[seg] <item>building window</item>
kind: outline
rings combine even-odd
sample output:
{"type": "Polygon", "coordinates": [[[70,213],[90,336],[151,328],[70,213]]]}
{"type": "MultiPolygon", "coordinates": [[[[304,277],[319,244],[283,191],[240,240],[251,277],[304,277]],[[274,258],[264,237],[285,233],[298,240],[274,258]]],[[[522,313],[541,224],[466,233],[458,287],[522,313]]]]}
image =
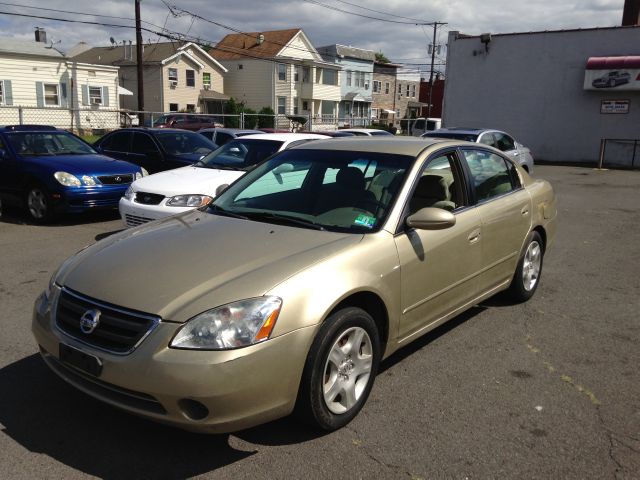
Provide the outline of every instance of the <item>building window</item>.
{"type": "Polygon", "coordinates": [[[102,94],[102,88],[100,87],[95,87],[89,86],[88,90],[89,96],[89,103],[92,105],[99,105],[103,103],[102,94]]]}
{"type": "Polygon", "coordinates": [[[321,83],[322,78],[323,70],[322,68],[316,67],[316,74],[315,83],[321,83]]]}
{"type": "Polygon", "coordinates": [[[398,84],[398,93],[401,97],[402,95],[402,85],[400,84],[398,84]]]}
{"type": "Polygon", "coordinates": [[[286,81],[286,65],[284,64],[279,63],[277,64],[278,80],[281,81],[286,81]]]}
{"type": "Polygon", "coordinates": [[[211,74],[206,72],[204,72],[203,75],[203,87],[206,89],[210,89],[211,87],[211,74]]]}
{"type": "Polygon", "coordinates": [[[298,115],[299,113],[299,106],[298,108],[299,101],[297,97],[294,98],[293,111],[294,115],[298,115]]]}
{"type": "Polygon", "coordinates": [[[169,111],[172,112],[178,112],[179,108],[178,104],[176,103],[170,103],[169,106],[169,111]]]}
{"type": "Polygon", "coordinates": [[[193,104],[187,104],[186,107],[187,112],[194,113],[195,113],[195,105],[193,104]]]}
{"type": "Polygon", "coordinates": [[[410,84],[407,84],[406,87],[406,96],[409,97],[410,95],[410,84]]]}
{"type": "Polygon", "coordinates": [[[302,102],[302,110],[305,111],[309,111],[309,107],[308,100],[307,102],[306,100],[302,102]]]}
{"type": "Polygon", "coordinates": [[[238,70],[242,70],[243,68],[243,64],[238,64],[238,70]]]}
{"type": "Polygon", "coordinates": [[[373,84],[373,93],[381,93],[381,82],[379,81],[375,81],[374,79],[373,84]]]}
{"type": "Polygon", "coordinates": [[[400,109],[396,109],[396,118],[399,118],[400,116],[400,109]]]}
{"type": "Polygon", "coordinates": [[[347,78],[346,83],[349,88],[352,84],[352,73],[351,71],[347,71],[347,78]]]}
{"type": "Polygon", "coordinates": [[[277,113],[280,114],[285,114],[286,112],[286,97],[278,97],[277,113]]]}
{"type": "Polygon", "coordinates": [[[300,80],[300,73],[301,67],[299,66],[295,66],[294,69],[294,80],[295,82],[299,82],[300,80]]]}
{"type": "Polygon", "coordinates": [[[303,67],[302,71],[303,73],[303,83],[309,83],[310,81],[311,75],[311,71],[310,67],[303,67]]]}
{"type": "Polygon", "coordinates": [[[390,92],[390,84],[389,82],[385,82],[385,94],[389,94],[390,92]]]}
{"type": "Polygon", "coordinates": [[[374,118],[378,118],[378,109],[376,108],[372,108],[371,111],[371,117],[374,118]]]}
{"type": "Polygon", "coordinates": [[[195,71],[193,70],[186,70],[186,86],[189,87],[195,87],[195,71]]]}
{"type": "Polygon", "coordinates": [[[411,87],[411,97],[415,98],[416,96],[416,86],[414,83],[411,87]]]}
{"type": "Polygon", "coordinates": [[[3,105],[4,103],[4,83],[1,79],[0,81],[0,105],[3,105]]]}
{"type": "Polygon", "coordinates": [[[323,73],[322,83],[325,85],[336,85],[336,71],[329,69],[324,69],[324,75],[323,73]]]}
{"type": "Polygon", "coordinates": [[[178,73],[176,68],[169,68],[168,71],[168,80],[171,81],[177,82],[178,80],[178,73]]]}
{"type": "Polygon", "coordinates": [[[59,106],[59,84],[44,84],[44,102],[45,106],[59,106]]]}

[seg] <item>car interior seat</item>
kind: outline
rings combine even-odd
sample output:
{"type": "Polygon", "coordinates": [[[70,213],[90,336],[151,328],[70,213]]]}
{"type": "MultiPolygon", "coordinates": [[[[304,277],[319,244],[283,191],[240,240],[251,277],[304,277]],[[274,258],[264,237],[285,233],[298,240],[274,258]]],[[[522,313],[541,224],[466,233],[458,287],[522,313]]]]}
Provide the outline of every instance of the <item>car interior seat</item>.
{"type": "Polygon", "coordinates": [[[451,211],[455,208],[455,203],[450,200],[450,195],[448,186],[446,181],[442,176],[436,175],[423,175],[420,179],[412,197],[410,201],[410,213],[412,214],[423,208],[432,207],[445,209],[451,211]]]}

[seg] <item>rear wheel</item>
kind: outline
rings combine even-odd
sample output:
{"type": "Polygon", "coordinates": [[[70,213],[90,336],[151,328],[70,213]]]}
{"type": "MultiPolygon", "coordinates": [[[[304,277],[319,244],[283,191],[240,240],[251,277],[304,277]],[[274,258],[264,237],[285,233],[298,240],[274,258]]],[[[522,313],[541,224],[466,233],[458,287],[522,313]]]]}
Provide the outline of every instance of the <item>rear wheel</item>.
{"type": "Polygon", "coordinates": [[[53,216],[53,212],[51,198],[49,194],[45,188],[37,185],[32,185],[27,189],[26,196],[26,201],[27,211],[32,220],[37,223],[43,223],[49,221],[53,216]]]}
{"type": "Polygon", "coordinates": [[[362,309],[354,307],[348,307],[331,315],[322,326],[310,350],[305,366],[296,408],[299,416],[309,423],[322,429],[330,431],[340,428],[350,422],[359,412],[369,396],[377,371],[380,358],[380,346],[378,330],[372,317],[362,309]]]}
{"type": "Polygon", "coordinates": [[[534,231],[529,234],[525,243],[524,251],[521,256],[508,293],[512,300],[519,302],[523,302],[529,300],[535,292],[539,283],[542,271],[544,251],[544,246],[540,234],[534,231]]]}

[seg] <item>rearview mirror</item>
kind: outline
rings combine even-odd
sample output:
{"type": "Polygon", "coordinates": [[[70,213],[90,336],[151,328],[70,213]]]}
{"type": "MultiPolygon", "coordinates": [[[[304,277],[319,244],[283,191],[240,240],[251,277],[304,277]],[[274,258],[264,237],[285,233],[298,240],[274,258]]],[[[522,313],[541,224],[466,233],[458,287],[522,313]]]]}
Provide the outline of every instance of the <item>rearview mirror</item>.
{"type": "Polygon", "coordinates": [[[449,228],[455,225],[456,221],[456,217],[449,211],[439,208],[428,207],[419,210],[415,213],[406,218],[406,225],[412,228],[424,230],[439,230],[449,228]]]}
{"type": "Polygon", "coordinates": [[[276,175],[280,175],[284,173],[292,172],[294,170],[294,166],[292,164],[288,163],[283,163],[272,170],[273,174],[276,175]]]}
{"type": "Polygon", "coordinates": [[[229,184],[222,184],[217,187],[215,191],[215,196],[217,197],[225,191],[229,186],[229,184]]]}

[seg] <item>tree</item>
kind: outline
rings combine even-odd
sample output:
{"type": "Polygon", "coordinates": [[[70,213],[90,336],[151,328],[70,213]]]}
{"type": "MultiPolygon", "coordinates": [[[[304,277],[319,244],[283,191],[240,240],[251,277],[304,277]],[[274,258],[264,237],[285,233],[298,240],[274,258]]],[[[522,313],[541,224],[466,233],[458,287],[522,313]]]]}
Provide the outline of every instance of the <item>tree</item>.
{"type": "Polygon", "coordinates": [[[275,128],[275,114],[274,110],[270,107],[263,107],[258,113],[259,115],[257,119],[258,128],[275,128]]]}
{"type": "Polygon", "coordinates": [[[390,60],[386,57],[382,51],[375,53],[375,61],[379,63],[390,63],[390,60]]]}

